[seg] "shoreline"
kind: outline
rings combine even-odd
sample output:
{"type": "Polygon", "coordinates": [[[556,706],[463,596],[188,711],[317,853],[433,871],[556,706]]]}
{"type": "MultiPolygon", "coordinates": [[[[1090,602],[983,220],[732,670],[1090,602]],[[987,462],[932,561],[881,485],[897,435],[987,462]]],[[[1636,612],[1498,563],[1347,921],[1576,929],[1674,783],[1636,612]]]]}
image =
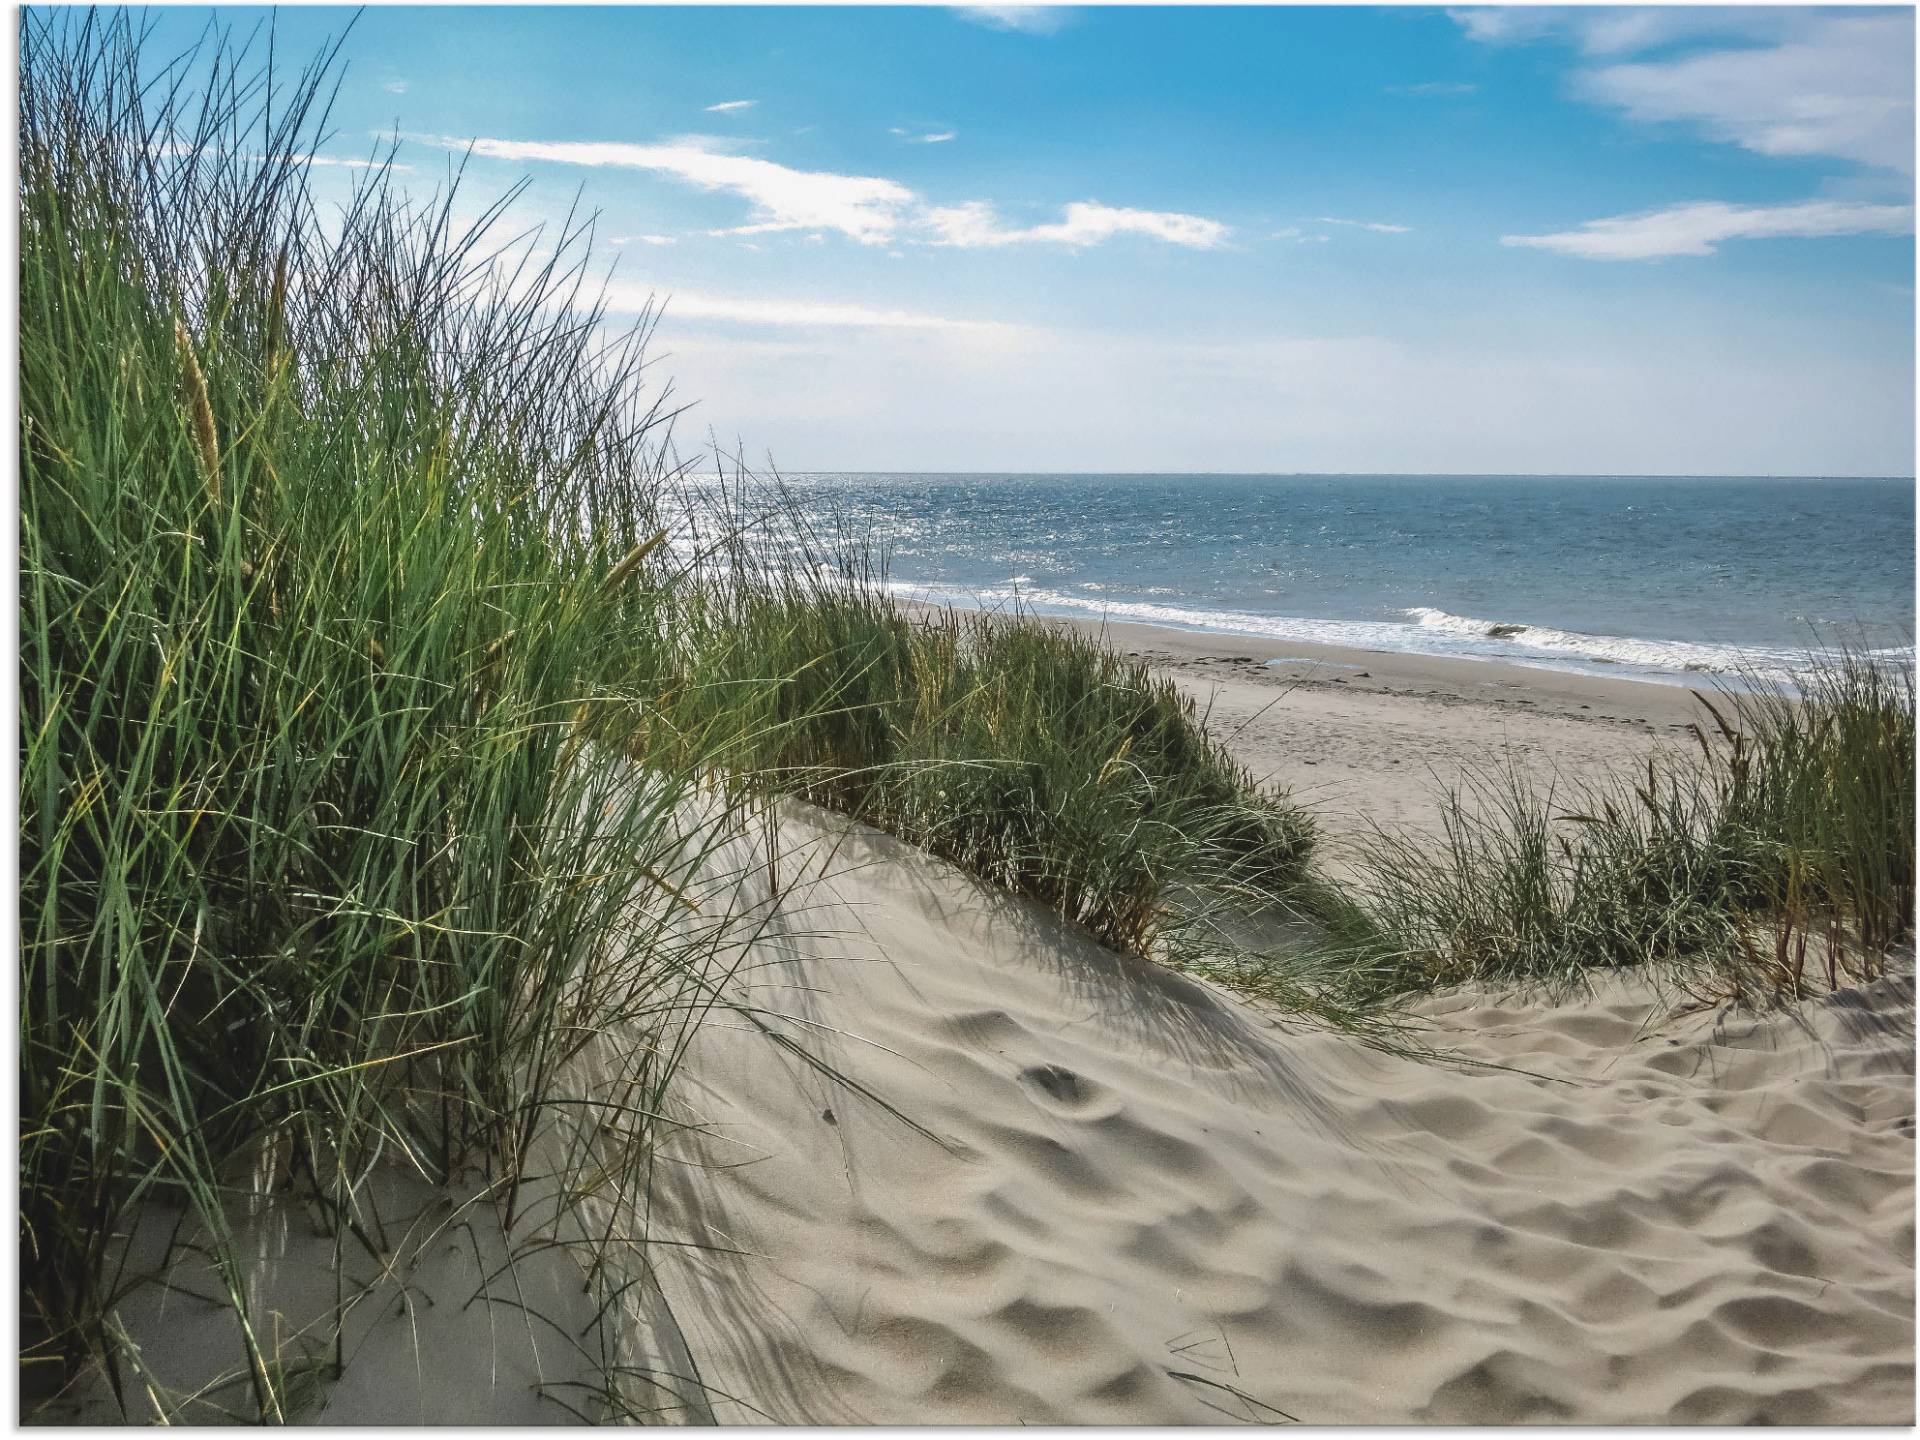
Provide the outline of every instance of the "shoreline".
{"type": "Polygon", "coordinates": [[[1205,666],[1235,667],[1223,672],[1250,683],[1322,687],[1340,684],[1357,692],[1418,696],[1444,703],[1526,707],[1572,719],[1598,720],[1604,717],[1654,727],[1685,724],[1699,713],[1693,692],[1714,693],[1710,682],[1697,686],[1625,676],[1618,679],[1503,660],[1434,655],[1195,630],[1146,622],[1031,615],[1034,622],[1103,637],[1118,650],[1186,674],[1205,666]]]}
{"type": "MultiPolygon", "coordinates": [[[[1692,724],[1712,725],[1692,691],[1674,685],[1537,668],[1500,661],[1420,655],[1198,631],[1138,622],[1021,613],[1023,622],[1085,634],[1167,675],[1194,702],[1204,722],[1261,784],[1276,786],[1313,813],[1337,869],[1341,852],[1379,829],[1443,836],[1446,792],[1478,777],[1518,776],[1537,788],[1580,787],[1643,771],[1650,759],[1698,757],[1692,724]]],[[[903,613],[925,615],[943,607],[896,599],[903,613]]]]}
{"type": "Polygon", "coordinates": [[[1650,758],[1694,752],[1690,725],[1709,721],[1691,691],[1676,686],[1552,671],[1497,661],[1415,655],[1194,632],[1133,622],[1104,622],[1033,616],[1036,623],[1081,631],[1168,675],[1194,700],[1208,725],[1260,781],[1278,785],[1316,814],[1334,848],[1368,835],[1376,827],[1441,834],[1444,793],[1470,777],[1515,773],[1538,787],[1592,784],[1643,768],[1650,758]]]}
{"type": "Polygon", "coordinates": [[[1423,607],[1400,613],[1426,617],[1415,623],[1160,607],[1117,599],[1084,604],[1050,591],[1021,589],[1016,576],[1012,588],[969,589],[930,582],[887,580],[888,594],[903,607],[1013,614],[1039,622],[1125,629],[1137,627],[1211,639],[1221,644],[1254,645],[1281,655],[1358,654],[1477,664],[1682,690],[1750,690],[1757,685],[1793,687],[1811,656],[1838,648],[1862,654],[1881,665],[1910,667],[1915,663],[1911,624],[1897,630],[1863,625],[1812,627],[1791,642],[1727,641],[1575,631],[1536,621],[1472,618],[1423,607]]]}

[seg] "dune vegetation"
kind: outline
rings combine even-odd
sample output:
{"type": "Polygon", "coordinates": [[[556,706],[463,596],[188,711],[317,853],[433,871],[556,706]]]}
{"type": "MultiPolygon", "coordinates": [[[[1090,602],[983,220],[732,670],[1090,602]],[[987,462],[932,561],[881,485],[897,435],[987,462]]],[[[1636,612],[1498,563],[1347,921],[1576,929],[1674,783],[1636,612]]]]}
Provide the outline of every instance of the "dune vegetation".
{"type": "Polygon", "coordinates": [[[950,612],[903,614],[869,574],[830,568],[826,580],[810,579],[811,568],[764,573],[740,565],[724,585],[688,587],[675,598],[675,622],[682,640],[679,684],[653,704],[659,725],[724,745],[731,770],[749,783],[855,816],[1051,909],[1115,948],[1150,954],[1166,929],[1169,889],[1253,888],[1281,894],[1303,878],[1313,838],[1310,818],[1277,795],[1266,794],[1203,725],[1171,681],[1080,634],[950,612]]]}
{"type": "MultiPolygon", "coordinates": [[[[712,937],[667,919],[674,880],[699,864],[719,830],[682,823],[704,756],[691,752],[637,789],[575,724],[582,705],[622,699],[659,672],[660,395],[641,382],[641,329],[608,342],[561,260],[500,272],[489,233],[498,205],[465,220],[461,190],[415,206],[372,169],[341,213],[322,211],[303,165],[321,131],[331,55],[294,77],[217,40],[156,77],[142,71],[137,25],[123,13],[27,12],[21,18],[21,1244],[25,1383],[44,1390],[76,1356],[105,1349],[116,1231],[130,1207],[157,1202],[194,1211],[217,1237],[235,1158],[276,1155],[275,1182],[319,1197],[352,1234],[356,1189],[380,1154],[434,1177],[481,1156],[510,1207],[517,1166],[550,1098],[542,1085],[586,1035],[624,1015],[669,1033],[710,1002],[695,974],[712,937]]],[[[262,1416],[280,1409],[232,1264],[223,1264],[262,1416]]]]}
{"type": "Polygon", "coordinates": [[[1810,654],[1792,686],[1757,676],[1699,700],[1700,720],[1690,728],[1698,749],[1604,783],[1542,791],[1511,772],[1471,776],[1446,800],[1444,843],[1436,847],[1379,830],[1364,848],[1347,922],[1357,982],[1379,993],[1413,993],[1462,982],[1565,982],[1598,968],[1645,965],[1707,995],[1771,1001],[1877,974],[1889,952],[1912,935],[1915,893],[1914,671],[1880,664],[1863,652],[1842,648],[1810,654]]]}
{"type": "MultiPolygon", "coordinates": [[[[331,54],[293,77],[219,38],[152,76],[132,19],[72,12],[23,15],[21,123],[21,1231],[24,1373],[41,1394],[87,1353],[113,1355],[103,1324],[116,1299],[115,1236],[135,1206],[181,1206],[220,1238],[235,1165],[268,1154],[275,1184],[318,1197],[351,1236],[357,1191],[378,1155],[435,1178],[483,1162],[510,1211],[519,1170],[571,1052],[622,1021],[670,1039],[718,1002],[705,977],[726,925],[689,923],[679,888],[735,829],[741,807],[789,792],[894,829],[1127,947],[1153,942],[1168,879],[1249,883],[1301,870],[1310,835],[1303,816],[1253,788],[1167,685],[1081,641],[944,619],[908,624],[855,577],[782,580],[749,566],[738,542],[690,554],[664,395],[643,372],[647,318],[616,334],[581,281],[582,230],[568,229],[536,260],[497,235],[510,197],[470,207],[459,184],[423,203],[373,164],[337,213],[318,202],[306,163],[322,134],[331,54]]],[[[254,1364],[248,1378],[260,1415],[282,1407],[231,1256],[220,1269],[254,1364]]],[[[646,1070],[647,1096],[671,1086],[671,1063],[646,1070]]],[[[635,1184],[647,1148],[625,1147],[635,1184]]]]}
{"type": "MultiPolygon", "coordinates": [[[[177,1206],[221,1237],[235,1169],[269,1155],[273,1184],[318,1200],[351,1245],[358,1192],[377,1163],[439,1181],[476,1164],[510,1213],[531,1146],[553,1108],[593,1106],[555,1079],[589,1039],[625,1025],[653,1037],[613,1100],[626,1142],[597,1185],[640,1187],[683,1033],[734,1000],[714,987],[732,931],[680,893],[754,812],[798,799],[882,828],[1070,921],[1107,946],[1218,978],[1316,1021],[1363,1029],[1390,1022],[1394,997],[1458,981],[1565,979],[1591,967],[1662,963],[1750,994],[1788,992],[1828,961],[1867,968],[1912,928],[1913,684],[1846,656],[1816,668],[1803,694],[1747,692],[1700,734],[1701,763],[1624,781],[1616,794],[1463,797],[1440,853],[1382,835],[1364,887],[1343,892],[1315,871],[1312,816],[1247,773],[1170,681],[1087,638],[1005,617],[900,611],[857,543],[759,545],[686,481],[668,439],[673,406],[644,363],[650,320],[614,327],[587,280],[583,226],[517,248],[500,230],[514,195],[474,205],[457,181],[430,200],[404,193],[376,160],[337,209],[320,202],[307,161],[323,138],[332,52],[295,75],[219,37],[155,72],[126,13],[23,12],[21,22],[20,1217],[24,1385],[44,1395],[90,1355],[112,1364],[117,1234],[137,1206],[177,1206]]],[[[260,1417],[287,1411],[231,1255],[220,1262],[260,1417]]]]}

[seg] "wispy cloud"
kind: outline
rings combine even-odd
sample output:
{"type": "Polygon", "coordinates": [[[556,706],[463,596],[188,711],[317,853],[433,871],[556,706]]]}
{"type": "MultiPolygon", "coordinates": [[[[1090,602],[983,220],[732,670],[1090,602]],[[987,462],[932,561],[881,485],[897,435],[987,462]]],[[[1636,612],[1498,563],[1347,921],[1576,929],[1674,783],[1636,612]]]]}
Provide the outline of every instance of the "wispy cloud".
{"type": "Polygon", "coordinates": [[[1574,93],[1639,122],[1691,124],[1709,139],[1776,156],[1828,156],[1912,175],[1914,168],[1913,15],[1910,8],[1867,14],[1785,6],[1752,7],[1676,6],[1638,9],[1514,7],[1449,11],[1470,37],[1491,44],[1516,44],[1552,38],[1572,44],[1588,62],[1573,75],[1574,93]]]}
{"type": "Polygon", "coordinates": [[[1432,81],[1413,84],[1386,86],[1386,93],[1441,98],[1459,98],[1477,93],[1478,85],[1468,82],[1452,82],[1432,81]]]}
{"type": "MultiPolygon", "coordinates": [[[[413,166],[374,159],[328,156],[314,154],[269,156],[261,153],[246,153],[237,157],[250,162],[263,163],[270,159],[284,163],[319,168],[335,168],[357,170],[371,170],[380,169],[398,173],[410,173],[413,166]]],[[[171,154],[191,154],[190,147],[180,144],[167,147],[171,154]]]]}
{"type": "Polygon", "coordinates": [[[607,242],[610,246],[623,247],[632,244],[641,244],[656,247],[670,246],[676,243],[676,237],[658,234],[640,234],[627,236],[610,236],[607,242]]]}
{"type": "Polygon", "coordinates": [[[1318,217],[1317,223],[1363,229],[1370,232],[1385,234],[1400,234],[1409,233],[1411,227],[1397,224],[1330,217],[1318,217]]]}
{"type": "Polygon", "coordinates": [[[930,144],[945,143],[955,139],[958,133],[950,130],[926,133],[916,133],[903,127],[890,127],[889,133],[909,143],[930,144]]]}
{"type": "MultiPolygon", "coordinates": [[[[886,178],[798,170],[763,159],[717,152],[703,144],[636,145],[618,142],[541,142],[483,138],[472,141],[474,154],[508,161],[544,161],[584,166],[630,168],[666,174],[706,190],[736,194],[753,205],[753,221],[722,233],[745,235],[797,230],[835,231],[866,245],[888,242],[917,196],[906,187],[886,178]]],[[[460,141],[442,140],[450,148],[463,148],[460,141]]]]}
{"type": "Polygon", "coordinates": [[[603,292],[608,311],[618,314],[635,314],[659,307],[671,318],[784,329],[925,331],[988,336],[1011,336],[1025,328],[1011,323],[849,302],[775,296],[724,296],[681,291],[631,282],[611,282],[603,292]]]}
{"type": "Polygon", "coordinates": [[[1289,226],[1273,232],[1271,238],[1291,241],[1301,244],[1329,242],[1330,237],[1324,234],[1309,233],[1296,226],[1289,226]]]}
{"type": "Polygon", "coordinates": [[[398,173],[407,173],[413,169],[410,165],[366,159],[334,157],[314,155],[296,158],[302,163],[313,166],[362,170],[383,169],[398,173]]]}
{"type": "Polygon", "coordinates": [[[1461,8],[1448,10],[1449,16],[1474,40],[1491,44],[1515,43],[1538,38],[1550,32],[1555,22],[1553,14],[1545,9],[1526,6],[1511,6],[1495,8],[1461,8]]]}
{"type": "Polygon", "coordinates": [[[1666,60],[1605,65],[1577,77],[1577,92],[1640,121],[1691,123],[1711,138],[1764,154],[1779,156],[1830,156],[1909,174],[1914,170],[1913,17],[1911,11],[1880,16],[1823,18],[1798,37],[1770,47],[1729,49],[1666,60]]]}
{"type": "Polygon", "coordinates": [[[727,113],[740,111],[754,107],[759,102],[751,99],[741,99],[722,102],[703,107],[707,113],[727,113]]]}
{"type": "Polygon", "coordinates": [[[1685,256],[1711,256],[1724,241],[1743,239],[1910,233],[1915,214],[1912,206],[1836,201],[1810,201],[1783,206],[1753,207],[1708,202],[1683,205],[1647,213],[1593,220],[1576,230],[1542,235],[1502,237],[1502,244],[1543,249],[1592,260],[1646,260],[1685,256]]]}
{"type": "Polygon", "coordinates": [[[1106,206],[1097,202],[1068,203],[1059,222],[1026,228],[1002,226],[991,206],[983,202],[933,209],[925,217],[937,244],[968,249],[1026,243],[1043,243],[1079,247],[1098,244],[1120,234],[1138,234],[1189,248],[1212,249],[1225,242],[1231,232],[1226,224],[1202,216],[1106,206]]]}
{"type": "Polygon", "coordinates": [[[667,312],[682,317],[778,327],[931,330],[952,332],[999,333],[1017,328],[999,322],[983,321],[891,308],[880,308],[857,304],[775,298],[745,299],[677,293],[667,299],[667,312]]]}
{"type": "Polygon", "coordinates": [[[738,194],[754,207],[748,224],[711,231],[713,235],[742,237],[786,231],[837,232],[864,244],[877,245],[910,238],[964,249],[1034,242],[1086,248],[1129,233],[1195,249],[1215,249],[1230,236],[1230,227],[1217,220],[1183,213],[1114,207],[1090,201],[1065,205],[1060,221],[1025,228],[1004,226],[986,201],[946,207],[928,205],[917,192],[889,178],[797,170],[765,159],[726,153],[712,137],[691,136],[653,146],[614,142],[548,142],[482,138],[467,143],[443,137],[432,143],[494,159],[636,169],[665,174],[707,190],[738,194]]]}
{"type": "Polygon", "coordinates": [[[395,94],[403,94],[407,92],[409,82],[399,79],[393,79],[384,83],[382,87],[385,91],[395,94]]]}
{"type": "Polygon", "coordinates": [[[991,28],[1028,34],[1049,35],[1058,32],[1070,17],[1070,6],[1033,4],[1029,5],[983,5],[954,7],[961,18],[991,28]]]}
{"type": "Polygon", "coordinates": [[[1489,44],[1525,44],[1552,37],[1565,41],[1589,57],[1618,56],[1686,43],[1732,43],[1749,46],[1776,41],[1800,27],[1809,16],[1808,9],[1783,6],[1593,6],[1507,5],[1489,8],[1455,8],[1447,13],[1472,39],[1489,44]]]}

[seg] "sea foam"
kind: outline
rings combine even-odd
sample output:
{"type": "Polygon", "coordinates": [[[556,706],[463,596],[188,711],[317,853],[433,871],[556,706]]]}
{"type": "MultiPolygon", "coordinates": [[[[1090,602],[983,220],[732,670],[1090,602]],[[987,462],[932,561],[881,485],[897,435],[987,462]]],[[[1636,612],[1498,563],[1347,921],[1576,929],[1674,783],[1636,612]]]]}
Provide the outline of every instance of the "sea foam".
{"type": "MultiPolygon", "coordinates": [[[[1584,673],[1621,675],[1684,684],[1715,677],[1785,681],[1806,663],[1806,650],[1586,634],[1521,621],[1474,618],[1418,605],[1401,610],[1404,620],[1359,621],[1263,614],[1080,595],[1020,584],[1017,577],[1008,583],[976,589],[901,581],[889,581],[889,589],[900,598],[991,609],[1017,605],[1036,614],[1089,615],[1203,632],[1295,641],[1385,652],[1494,660],[1584,673]]],[[[1890,665],[1912,665],[1914,651],[1909,645],[1870,651],[1871,657],[1890,665]]]]}

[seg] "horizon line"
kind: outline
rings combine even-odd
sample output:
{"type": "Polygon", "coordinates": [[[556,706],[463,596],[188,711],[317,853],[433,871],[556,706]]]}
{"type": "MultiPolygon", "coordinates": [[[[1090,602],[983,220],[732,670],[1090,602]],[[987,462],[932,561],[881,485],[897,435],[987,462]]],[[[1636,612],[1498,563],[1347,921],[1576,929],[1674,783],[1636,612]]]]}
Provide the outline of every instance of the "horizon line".
{"type": "Polygon", "coordinates": [[[1140,478],[1151,477],[1209,478],[1391,478],[1432,479],[1441,478],[1589,480],[1622,479],[1717,480],[1726,479],[1773,480],[1898,480],[1915,483],[1915,473],[1766,472],[1501,472],[1468,470],[1448,471],[1350,471],[1182,470],[943,469],[812,467],[783,470],[770,466],[771,475],[800,475],[919,476],[964,475],[1003,477],[1039,476],[1140,478]]]}

